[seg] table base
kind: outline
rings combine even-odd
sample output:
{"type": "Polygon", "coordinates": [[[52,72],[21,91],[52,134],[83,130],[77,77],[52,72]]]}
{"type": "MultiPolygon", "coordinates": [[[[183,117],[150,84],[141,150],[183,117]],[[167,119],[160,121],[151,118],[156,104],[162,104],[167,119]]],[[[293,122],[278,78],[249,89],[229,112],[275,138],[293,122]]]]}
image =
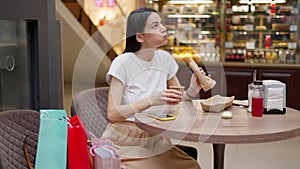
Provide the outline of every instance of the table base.
{"type": "Polygon", "coordinates": [[[212,168],[217,169],[224,169],[224,158],[225,148],[225,144],[213,144],[213,149],[214,155],[213,153],[214,159],[214,167],[212,168]]]}

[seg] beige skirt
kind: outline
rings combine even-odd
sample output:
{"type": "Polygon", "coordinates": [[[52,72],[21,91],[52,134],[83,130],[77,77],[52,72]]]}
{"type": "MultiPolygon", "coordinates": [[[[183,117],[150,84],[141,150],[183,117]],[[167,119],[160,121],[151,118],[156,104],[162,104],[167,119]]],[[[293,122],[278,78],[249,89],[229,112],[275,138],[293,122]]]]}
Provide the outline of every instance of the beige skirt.
{"type": "Polygon", "coordinates": [[[109,124],[106,129],[102,136],[111,139],[115,146],[121,159],[121,168],[124,169],[182,169],[200,169],[199,164],[193,158],[189,156],[184,152],[177,148],[172,145],[170,140],[166,138],[157,135],[157,136],[144,131],[138,127],[132,122],[122,122],[124,123],[109,124]]]}

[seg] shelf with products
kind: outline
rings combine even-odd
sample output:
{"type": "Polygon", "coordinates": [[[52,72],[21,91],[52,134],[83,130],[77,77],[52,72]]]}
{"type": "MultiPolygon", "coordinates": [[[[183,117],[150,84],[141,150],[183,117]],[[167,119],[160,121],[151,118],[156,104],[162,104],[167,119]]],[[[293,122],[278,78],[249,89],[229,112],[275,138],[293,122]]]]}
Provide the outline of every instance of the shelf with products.
{"type": "Polygon", "coordinates": [[[243,5],[244,4],[233,5],[232,6],[228,0],[226,8],[225,23],[226,29],[224,47],[224,55],[225,61],[233,61],[253,63],[286,63],[299,64],[299,32],[299,13],[298,2],[288,2],[284,4],[256,3],[253,0],[251,4],[243,5]]]}
{"type": "Polygon", "coordinates": [[[163,21],[167,29],[169,37],[168,40],[168,44],[162,48],[169,51],[173,55],[175,59],[180,60],[180,59],[184,60],[185,57],[191,57],[195,60],[198,61],[202,60],[212,62],[220,60],[220,17],[219,13],[216,9],[216,4],[174,4],[165,3],[161,4],[161,8],[160,12],[162,13],[163,21]]]}

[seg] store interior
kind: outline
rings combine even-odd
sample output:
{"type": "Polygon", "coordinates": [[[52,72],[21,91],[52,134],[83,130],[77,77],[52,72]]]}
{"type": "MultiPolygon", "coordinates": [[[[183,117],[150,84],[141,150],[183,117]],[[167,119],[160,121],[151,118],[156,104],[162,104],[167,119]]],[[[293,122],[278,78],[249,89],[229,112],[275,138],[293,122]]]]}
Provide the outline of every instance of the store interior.
{"type": "MultiPolygon", "coordinates": [[[[50,70],[57,70],[53,65],[59,66],[55,61],[48,59],[57,54],[50,47],[55,46],[53,34],[45,36],[39,51],[45,57],[39,61],[45,63],[51,61],[52,65],[40,66],[48,71],[41,72],[49,84],[49,91],[44,85],[41,89],[41,96],[48,96],[44,102],[51,103],[51,99],[56,100],[55,92],[60,92],[53,83],[63,86],[63,107],[69,115],[72,99],[75,94],[85,89],[108,85],[105,80],[105,75],[113,59],[107,50],[93,39],[91,34],[85,28],[84,23],[90,23],[84,20],[81,24],[75,14],[81,17],[83,12],[100,33],[104,44],[109,46],[116,56],[123,52],[124,46],[126,17],[134,9],[145,6],[157,9],[160,13],[169,35],[168,44],[161,48],[170,52],[180,67],[178,76],[183,86],[189,85],[189,80],[192,73],[185,63],[187,57],[194,59],[201,67],[205,68],[217,83],[214,89],[205,93],[200,93],[201,98],[206,98],[216,94],[220,94],[228,96],[233,96],[244,101],[247,97],[248,85],[255,79],[276,79],[286,84],[287,106],[300,110],[300,87],[299,37],[300,5],[299,0],[171,0],[55,0],[56,19],[59,23],[57,27],[50,25],[55,29],[59,30],[61,43],[61,51],[63,84],[57,83],[52,80],[58,76],[50,70]],[[69,7],[74,7],[75,11],[70,11],[69,7]]],[[[299,159],[300,153],[300,140],[298,136],[290,139],[268,143],[250,144],[230,144],[226,146],[225,169],[281,169],[285,168],[292,169],[298,169],[300,165],[299,159]]],[[[2,75],[0,79],[8,88],[3,85],[1,91],[3,96],[7,94],[7,98],[1,97],[0,101],[5,99],[14,101],[6,109],[16,109],[25,104],[24,100],[15,100],[20,96],[24,97],[25,91],[29,87],[20,82],[16,75],[11,76],[12,71],[1,62],[2,75]],[[7,79],[12,82],[7,84],[7,79]],[[19,106],[15,102],[22,103],[19,106]]],[[[210,143],[203,143],[181,142],[184,144],[198,148],[198,161],[204,169],[210,169],[213,165],[213,151],[210,143]]],[[[8,46],[6,51],[16,51],[11,49],[12,42],[6,43],[5,38],[12,38],[7,36],[1,38],[1,48],[8,46]]],[[[24,53],[24,55],[16,55],[24,59],[27,55],[23,41],[16,43],[24,53]]],[[[25,78],[23,69],[19,69],[22,61],[16,60],[19,65],[15,67],[20,77],[25,78]]],[[[57,104],[45,105],[41,104],[36,106],[57,107],[57,104]]],[[[7,3],[15,8],[15,0],[7,3]]],[[[1,24],[10,25],[5,20],[1,24]]],[[[10,13],[17,10],[8,9],[10,13]]],[[[25,1],[18,4],[24,6],[25,1]]],[[[47,16],[44,10],[42,16],[47,16]]],[[[8,56],[8,63],[15,63],[10,61],[8,56]]],[[[35,4],[39,1],[31,1],[35,4]]],[[[47,22],[43,28],[47,28],[47,22]]],[[[28,103],[27,107],[33,106],[28,103]]],[[[29,14],[26,10],[24,14],[29,14]]],[[[7,107],[2,107],[4,111],[7,107]]],[[[21,26],[25,23],[21,22],[21,26]]]]}
{"type": "MultiPolygon", "coordinates": [[[[245,74],[249,75],[248,79],[237,77],[238,81],[245,80],[245,85],[238,82],[232,85],[230,83],[231,88],[240,88],[247,91],[247,85],[252,81],[253,75],[253,71],[260,68],[263,70],[267,67],[272,67],[274,70],[283,69],[283,74],[279,73],[279,77],[284,76],[283,80],[290,81],[284,77],[291,77],[295,80],[299,73],[293,74],[285,74],[291,72],[283,68],[288,67],[292,69],[299,66],[299,41],[298,37],[299,17],[299,3],[296,1],[289,1],[282,3],[271,4],[270,1],[261,3],[252,3],[240,1],[208,1],[203,0],[195,1],[178,1],[174,0],[175,4],[165,0],[148,0],[144,1],[130,0],[132,4],[125,0],[117,0],[122,8],[117,7],[96,6],[93,0],[84,0],[83,5],[92,20],[102,33],[108,41],[119,42],[112,46],[115,50],[117,54],[122,53],[124,42],[123,42],[125,30],[124,24],[126,20],[123,14],[128,15],[131,10],[143,6],[153,7],[159,11],[164,19],[164,23],[168,29],[169,37],[169,43],[163,49],[168,50],[178,62],[180,65],[185,57],[191,57],[200,64],[208,66],[217,62],[225,66],[224,69],[238,69],[231,74],[245,74]],[[115,18],[110,21],[110,17],[104,17],[103,13],[109,12],[115,18]]],[[[300,165],[295,158],[299,155],[298,151],[300,147],[298,136],[297,138],[279,142],[259,144],[235,145],[228,145],[226,152],[226,161],[225,168],[235,169],[270,168],[277,169],[286,168],[295,169],[300,165]]],[[[196,144],[189,142],[183,142],[182,144],[192,145],[198,148],[199,152],[199,162],[204,169],[208,168],[212,168],[212,150],[209,144],[196,144]]],[[[72,98],[72,88],[67,88],[65,97],[72,98]]],[[[210,69],[210,73],[215,77],[214,69],[210,69]]],[[[265,77],[263,71],[258,78],[265,77]]],[[[101,75],[96,78],[104,77],[101,75]]],[[[187,75],[183,72],[183,76],[187,75]]],[[[103,83],[99,86],[107,84],[103,83]]],[[[275,76],[278,75],[276,71],[275,76]]]]}
{"type": "MultiPolygon", "coordinates": [[[[168,44],[161,48],[170,52],[180,66],[179,79],[184,86],[189,84],[187,77],[192,74],[185,65],[185,57],[191,57],[201,66],[206,68],[213,78],[216,78],[219,90],[201,94],[206,98],[219,92],[225,95],[235,95],[237,99],[246,99],[247,85],[253,81],[254,72],[258,72],[257,79],[274,78],[284,82],[288,85],[287,97],[290,102],[288,106],[298,108],[297,103],[300,99],[294,94],[298,91],[296,87],[299,82],[299,39],[299,4],[297,0],[276,0],[272,1],[256,0],[249,1],[243,0],[220,1],[202,0],[129,0],[118,0],[114,1],[106,0],[83,0],[80,4],[93,23],[117,55],[123,53],[126,27],[126,18],[133,9],[145,6],[157,9],[160,13],[169,35],[168,44]],[[220,74],[227,77],[220,77],[220,74]]],[[[98,65],[98,70],[93,70],[97,65],[89,67],[84,66],[76,73],[79,58],[84,55],[82,51],[87,47],[88,35],[76,49],[67,42],[62,42],[66,51],[63,51],[64,61],[65,95],[65,107],[69,107],[72,95],[84,89],[96,86],[107,86],[105,79],[105,73],[109,67],[111,60],[104,54],[103,58],[98,65]],[[97,71],[96,75],[87,80],[85,75],[92,71],[97,71]],[[79,83],[74,82],[79,75],[79,83]]],[[[76,28],[73,35],[83,35],[85,31],[79,32],[80,28],[76,28]]],[[[63,23],[62,32],[68,34],[70,29],[65,28],[63,23]]],[[[96,57],[100,55],[93,49],[91,53],[96,57]]],[[[66,20],[60,13],[58,19],[66,20]]]]}
{"type": "MultiPolygon", "coordinates": [[[[289,64],[299,64],[299,49],[298,51],[299,41],[298,29],[299,23],[299,4],[297,0],[276,0],[272,1],[264,0],[251,1],[243,0],[238,1],[236,0],[229,1],[195,0],[184,1],[174,0],[148,0],[144,5],[157,9],[161,14],[164,19],[164,23],[168,29],[169,37],[169,44],[163,48],[171,52],[174,58],[181,60],[185,57],[192,57],[199,62],[233,62],[256,63],[269,63],[274,64],[278,63],[289,64]]],[[[120,0],[110,6],[108,1],[85,0],[83,5],[86,12],[102,32],[101,27],[108,25],[114,29],[114,35],[109,38],[124,39],[124,22],[116,22],[119,18],[126,17],[130,11],[141,4],[137,5],[120,0]]],[[[123,50],[120,44],[117,49],[118,53],[123,50]]]]}

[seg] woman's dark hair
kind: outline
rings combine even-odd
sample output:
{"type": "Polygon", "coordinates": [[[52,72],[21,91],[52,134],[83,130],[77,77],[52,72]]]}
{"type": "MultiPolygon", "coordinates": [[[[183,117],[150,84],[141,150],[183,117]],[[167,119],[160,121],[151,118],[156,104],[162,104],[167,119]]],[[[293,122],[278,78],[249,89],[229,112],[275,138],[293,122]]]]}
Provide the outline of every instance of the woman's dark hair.
{"type": "Polygon", "coordinates": [[[129,16],[127,22],[126,39],[126,43],[124,53],[127,52],[135,52],[139,50],[141,46],[140,41],[139,43],[136,39],[136,33],[142,33],[144,30],[145,25],[147,20],[149,16],[152,12],[159,13],[154,9],[144,7],[146,8],[142,8],[132,11],[129,16]]]}

